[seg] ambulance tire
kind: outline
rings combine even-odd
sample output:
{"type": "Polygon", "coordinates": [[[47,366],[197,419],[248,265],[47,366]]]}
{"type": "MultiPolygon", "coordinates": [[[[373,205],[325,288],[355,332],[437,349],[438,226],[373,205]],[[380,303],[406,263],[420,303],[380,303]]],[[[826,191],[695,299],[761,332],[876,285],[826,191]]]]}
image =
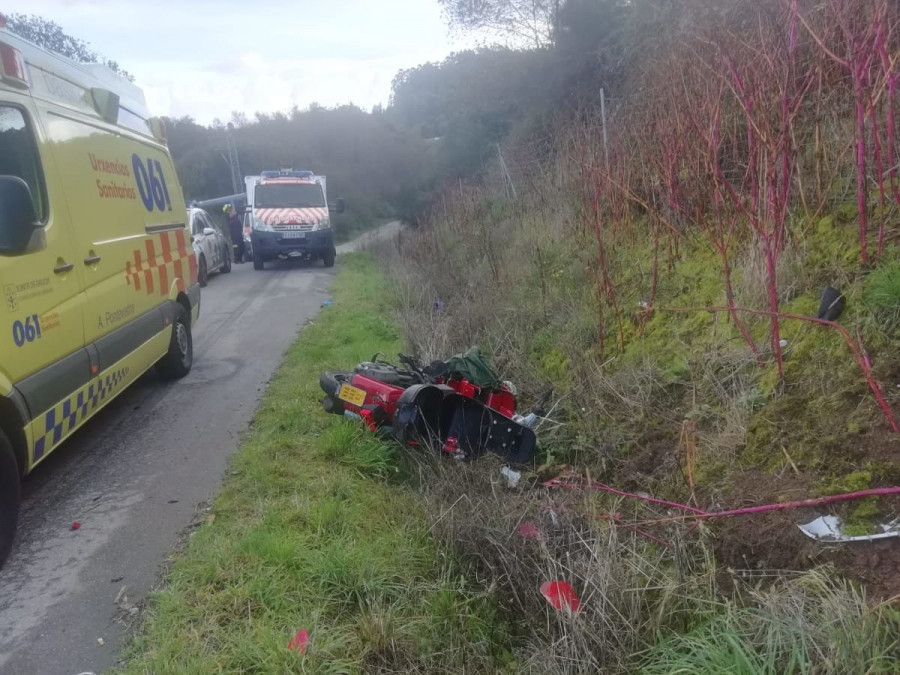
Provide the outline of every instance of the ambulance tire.
{"type": "Polygon", "coordinates": [[[264,261],[261,255],[255,254],[253,256],[253,266],[254,270],[259,271],[264,269],[264,261]]]}
{"type": "Polygon", "coordinates": [[[328,268],[333,267],[335,263],[336,253],[334,249],[333,249],[323,255],[323,261],[324,267],[328,268]]]}
{"type": "Polygon", "coordinates": [[[208,284],[208,269],[205,257],[201,255],[199,259],[198,266],[198,282],[201,287],[206,287],[208,284]]]}
{"type": "Polygon", "coordinates": [[[192,337],[190,325],[190,317],[187,310],[179,303],[177,312],[172,327],[172,334],[168,351],[164,357],[157,363],[158,371],[164,379],[171,380],[182,378],[190,372],[193,360],[193,352],[192,337]]]}
{"type": "Polygon", "coordinates": [[[0,568],[10,553],[15,535],[20,505],[20,477],[18,464],[15,457],[12,446],[2,431],[0,431],[0,568]]]}

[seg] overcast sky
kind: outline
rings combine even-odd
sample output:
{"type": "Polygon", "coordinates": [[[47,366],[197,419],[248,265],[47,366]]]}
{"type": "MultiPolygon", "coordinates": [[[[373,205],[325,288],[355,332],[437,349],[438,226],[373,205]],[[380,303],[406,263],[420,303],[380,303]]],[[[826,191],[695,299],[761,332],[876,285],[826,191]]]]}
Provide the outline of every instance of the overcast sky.
{"type": "Polygon", "coordinates": [[[37,14],[59,23],[68,34],[89,42],[94,50],[115,61],[134,75],[154,114],[176,116],[188,115],[205,124],[217,117],[227,122],[233,110],[252,115],[255,111],[273,112],[316,102],[328,106],[351,102],[366,108],[389,102],[391,79],[401,69],[440,59],[468,45],[449,33],[436,0],[154,0],[2,0],[3,12],[37,14]]]}

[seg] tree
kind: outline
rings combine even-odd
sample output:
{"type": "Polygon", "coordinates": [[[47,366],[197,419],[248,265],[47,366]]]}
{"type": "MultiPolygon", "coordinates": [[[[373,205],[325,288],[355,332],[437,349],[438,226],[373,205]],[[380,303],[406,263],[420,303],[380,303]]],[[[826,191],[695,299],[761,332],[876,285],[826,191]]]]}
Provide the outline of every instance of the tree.
{"type": "Polygon", "coordinates": [[[102,63],[116,73],[131,81],[135,80],[133,76],[119,66],[117,62],[107,59],[93,51],[86,42],[67,34],[60,25],[52,21],[36,15],[10,14],[7,18],[7,26],[10,31],[31,42],[73,60],[84,63],[102,63]]]}
{"type": "Polygon", "coordinates": [[[553,43],[553,26],[562,0],[439,0],[448,16],[451,25],[464,30],[483,31],[508,35],[516,40],[539,48],[553,43]]]}

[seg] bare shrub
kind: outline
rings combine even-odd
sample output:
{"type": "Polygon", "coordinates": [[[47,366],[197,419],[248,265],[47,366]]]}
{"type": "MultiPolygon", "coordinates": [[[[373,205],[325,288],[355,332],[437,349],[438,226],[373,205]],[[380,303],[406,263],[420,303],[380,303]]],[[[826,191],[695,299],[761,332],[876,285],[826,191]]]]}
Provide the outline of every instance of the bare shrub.
{"type": "MultiPolygon", "coordinates": [[[[735,288],[736,306],[750,308],[763,308],[767,306],[768,298],[768,283],[765,257],[758,246],[744,248],[736,263],[737,282],[735,288]]],[[[786,303],[807,287],[807,281],[804,274],[801,255],[794,245],[786,244],[776,263],[776,279],[779,303],[786,303]]]]}
{"type": "Polygon", "coordinates": [[[717,589],[714,566],[702,539],[689,542],[676,537],[666,549],[608,521],[590,516],[620,509],[624,505],[599,501],[588,496],[551,493],[542,489],[509,490],[496,479],[498,465],[487,457],[477,465],[446,465],[424,461],[419,465],[420,493],[432,523],[431,531],[443,547],[453,552],[517,626],[516,653],[521,672],[544,673],[583,673],[626,671],[633,662],[632,655],[652,643],[658,630],[683,630],[693,619],[707,611],[717,589]],[[539,593],[542,582],[561,579],[573,584],[581,600],[581,610],[574,614],[553,610],[539,593]],[[523,522],[535,523],[541,532],[538,539],[525,539],[516,531],[523,522]]]}

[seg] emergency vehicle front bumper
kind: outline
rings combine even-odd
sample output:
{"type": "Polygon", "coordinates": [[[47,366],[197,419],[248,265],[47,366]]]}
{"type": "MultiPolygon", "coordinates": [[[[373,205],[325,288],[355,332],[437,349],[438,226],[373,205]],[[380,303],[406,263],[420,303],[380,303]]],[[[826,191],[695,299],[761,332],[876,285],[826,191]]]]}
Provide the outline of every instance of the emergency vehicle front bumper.
{"type": "Polygon", "coordinates": [[[251,237],[251,244],[254,255],[259,255],[266,261],[282,258],[308,257],[315,258],[326,256],[334,251],[333,233],[331,229],[298,233],[292,232],[270,232],[253,230],[251,237]],[[303,237],[295,236],[300,233],[303,237]]]}

